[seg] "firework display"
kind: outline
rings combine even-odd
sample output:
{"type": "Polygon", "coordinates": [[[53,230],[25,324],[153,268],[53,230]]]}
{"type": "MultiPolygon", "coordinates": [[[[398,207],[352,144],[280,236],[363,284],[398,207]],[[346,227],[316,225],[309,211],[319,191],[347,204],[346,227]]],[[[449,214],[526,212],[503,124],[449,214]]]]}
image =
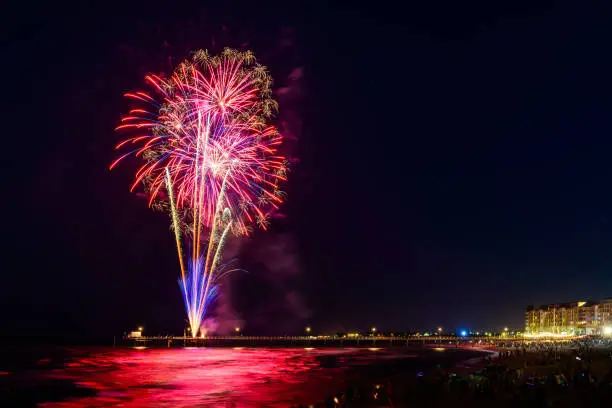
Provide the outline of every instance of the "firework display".
{"type": "Polygon", "coordinates": [[[179,283],[184,300],[192,337],[203,331],[202,324],[208,308],[218,291],[219,278],[233,270],[230,263],[222,261],[223,247],[230,235],[248,235],[254,226],[267,227],[269,216],[280,207],[283,197],[278,184],[286,179],[286,159],[277,152],[283,138],[269,121],[278,106],[271,96],[272,80],[265,67],[257,63],[253,53],[227,49],[221,54],[213,57],[201,49],[179,65],[168,79],[153,75],[145,77],[155,93],[135,92],[124,95],[139,104],[123,117],[117,130],[129,132],[130,136],[117,145],[117,149],[131,148],[110,165],[111,169],[129,155],[141,158],[143,163],[136,172],[131,190],[142,185],[149,198],[149,206],[170,212],[181,272],[179,283]]]}

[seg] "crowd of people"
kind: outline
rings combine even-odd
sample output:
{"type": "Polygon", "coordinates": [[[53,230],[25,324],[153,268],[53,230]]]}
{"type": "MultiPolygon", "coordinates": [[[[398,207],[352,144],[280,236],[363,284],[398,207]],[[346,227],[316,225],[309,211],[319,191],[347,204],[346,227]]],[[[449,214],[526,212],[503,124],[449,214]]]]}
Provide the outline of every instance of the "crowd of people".
{"type": "Polygon", "coordinates": [[[431,369],[393,377],[367,386],[357,384],[315,406],[331,407],[501,407],[612,407],[612,356],[610,344],[596,340],[585,340],[560,343],[546,343],[542,342],[506,344],[480,361],[448,368],[438,366],[431,369]]]}

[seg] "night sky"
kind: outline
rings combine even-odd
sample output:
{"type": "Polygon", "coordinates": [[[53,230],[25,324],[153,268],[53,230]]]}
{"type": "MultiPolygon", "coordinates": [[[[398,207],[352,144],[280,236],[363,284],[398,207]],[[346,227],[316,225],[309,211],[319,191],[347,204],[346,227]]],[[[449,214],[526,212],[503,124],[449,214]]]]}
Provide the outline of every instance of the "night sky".
{"type": "Polygon", "coordinates": [[[113,148],[120,136],[113,130],[128,105],[122,93],[144,87],[144,74],[168,71],[194,48],[249,47],[272,72],[280,106],[278,123],[288,136],[287,152],[293,158],[286,206],[270,230],[231,244],[228,253],[250,272],[230,276],[216,311],[221,330],[239,323],[246,333],[300,334],[307,323],[317,332],[356,329],[403,330],[432,327],[523,327],[526,305],[612,296],[612,162],[612,7],[601,2],[472,2],[470,6],[437,2],[428,6],[397,5],[382,1],[331,6],[310,1],[248,6],[226,1],[222,7],[203,1],[183,6],[153,1],[128,6],[92,0],[91,4],[16,5],[3,14],[1,28],[3,179],[3,264],[0,274],[0,320],[3,339],[31,338],[62,341],[105,341],[141,323],[149,333],[182,333],[184,314],[177,283],[179,270],[167,215],[148,210],[145,199],[129,192],[135,159],[110,172],[107,167],[117,156],[113,148]]]}

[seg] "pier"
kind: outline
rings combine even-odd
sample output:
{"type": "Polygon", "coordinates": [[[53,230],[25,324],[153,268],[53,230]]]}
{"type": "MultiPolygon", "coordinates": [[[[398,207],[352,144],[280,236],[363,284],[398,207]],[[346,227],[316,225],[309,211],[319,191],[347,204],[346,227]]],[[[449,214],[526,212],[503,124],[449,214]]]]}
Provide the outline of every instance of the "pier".
{"type": "Polygon", "coordinates": [[[487,336],[462,337],[458,336],[366,336],[348,337],[326,336],[253,336],[238,335],[234,336],[212,336],[200,337],[178,336],[154,336],[124,337],[123,341],[125,345],[140,346],[156,346],[175,347],[179,346],[204,347],[398,347],[436,345],[440,346],[477,344],[486,345],[496,345],[513,342],[530,342],[546,340],[567,341],[572,339],[540,339],[536,340],[522,337],[504,336],[495,337],[487,336]]]}

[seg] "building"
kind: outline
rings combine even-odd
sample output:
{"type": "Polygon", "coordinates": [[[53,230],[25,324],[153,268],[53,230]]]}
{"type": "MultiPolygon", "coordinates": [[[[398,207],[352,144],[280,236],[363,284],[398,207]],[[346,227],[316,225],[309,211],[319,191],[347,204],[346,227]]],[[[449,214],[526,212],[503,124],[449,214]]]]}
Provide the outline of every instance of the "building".
{"type": "Polygon", "coordinates": [[[612,333],[612,298],[607,298],[600,301],[584,301],[536,306],[528,306],[525,315],[525,323],[526,333],[531,334],[551,333],[554,334],[574,334],[578,335],[585,334],[589,335],[608,334],[612,333]]]}

